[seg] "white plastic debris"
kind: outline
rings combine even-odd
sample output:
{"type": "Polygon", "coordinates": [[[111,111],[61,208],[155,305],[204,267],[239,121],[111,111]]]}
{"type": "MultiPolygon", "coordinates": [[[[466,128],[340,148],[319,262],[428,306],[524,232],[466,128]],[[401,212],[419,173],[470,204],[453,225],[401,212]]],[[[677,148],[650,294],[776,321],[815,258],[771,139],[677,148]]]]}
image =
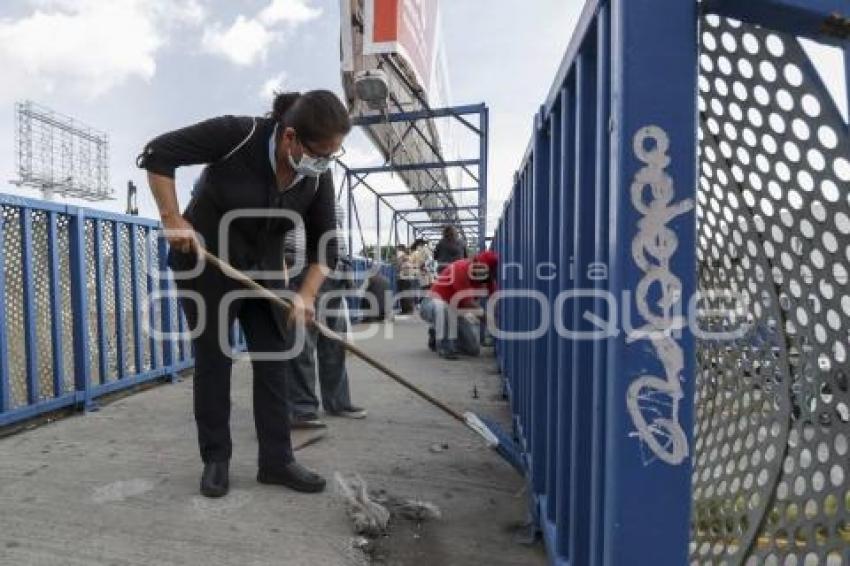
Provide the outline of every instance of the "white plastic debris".
{"type": "Polygon", "coordinates": [[[365,536],[374,537],[380,536],[386,533],[390,518],[390,512],[383,506],[370,499],[366,483],[357,473],[346,478],[337,471],[334,475],[338,493],[345,502],[347,513],[352,521],[355,533],[365,536]]]}

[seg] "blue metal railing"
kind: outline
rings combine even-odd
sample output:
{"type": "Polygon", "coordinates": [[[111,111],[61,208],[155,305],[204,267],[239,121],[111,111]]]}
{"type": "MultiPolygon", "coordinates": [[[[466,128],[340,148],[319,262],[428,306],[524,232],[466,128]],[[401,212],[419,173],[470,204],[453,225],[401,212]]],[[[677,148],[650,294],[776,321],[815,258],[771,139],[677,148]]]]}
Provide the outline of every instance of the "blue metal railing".
{"type": "MultiPolygon", "coordinates": [[[[69,407],[94,408],[97,397],[159,378],[170,377],[193,366],[194,360],[185,320],[178,305],[173,281],[166,264],[167,243],[160,235],[159,223],[148,219],[0,194],[0,427],[45,413],[69,407]]],[[[354,258],[355,283],[359,286],[372,268],[372,260],[354,258]]],[[[378,271],[394,283],[394,267],[382,263],[378,271]]],[[[236,324],[233,339],[238,348],[244,347],[244,336],[236,324]]],[[[355,313],[361,305],[352,303],[355,313]]]]}
{"type": "Polygon", "coordinates": [[[817,70],[799,38],[845,50],[844,72],[850,74],[850,6],[846,0],[589,0],[554,84],[534,122],[534,132],[492,242],[501,257],[501,296],[494,302],[498,325],[496,348],[526,466],[534,517],[542,530],[553,565],[837,563],[847,559],[847,523],[834,504],[848,494],[844,480],[850,418],[847,381],[846,316],[850,317],[846,290],[850,241],[848,126],[817,70]],[[815,451],[831,482],[811,465],[815,451]],[[822,247],[837,253],[827,264],[822,247]],[[717,299],[734,295],[734,307],[717,299]]]}
{"type": "Polygon", "coordinates": [[[689,532],[694,344],[687,329],[680,330],[674,314],[680,297],[690,297],[695,289],[694,198],[697,132],[695,96],[697,3],[679,0],[589,0],[551,91],[534,121],[534,133],[496,231],[493,245],[502,258],[500,288],[503,295],[496,304],[499,330],[527,336],[497,339],[497,354],[510,399],[516,434],[525,452],[533,513],[540,526],[553,564],[678,565],[687,563],[689,532]],[[632,329],[608,331],[620,316],[630,315],[632,329]]]}
{"type": "Polygon", "coordinates": [[[0,427],[49,411],[76,406],[91,409],[99,396],[158,378],[175,375],[193,364],[191,348],[175,297],[163,298],[173,284],[168,277],[162,278],[158,275],[165,272],[166,243],[157,237],[159,225],[155,221],[0,194],[0,310],[0,427]],[[164,334],[162,339],[155,338],[152,328],[164,334]]]}

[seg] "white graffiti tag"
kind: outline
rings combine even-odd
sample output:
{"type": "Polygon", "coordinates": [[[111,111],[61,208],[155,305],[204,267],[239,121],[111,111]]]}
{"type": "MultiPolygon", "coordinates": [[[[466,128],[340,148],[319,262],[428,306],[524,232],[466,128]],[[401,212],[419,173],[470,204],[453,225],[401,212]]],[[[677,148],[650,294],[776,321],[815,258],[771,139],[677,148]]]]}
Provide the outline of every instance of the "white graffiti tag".
{"type": "Polygon", "coordinates": [[[636,157],[646,164],[637,174],[631,187],[631,198],[634,206],[643,217],[638,223],[638,231],[632,243],[632,255],[636,264],[645,274],[635,292],[637,310],[646,321],[645,326],[628,333],[627,344],[646,339],[650,342],[665,371],[666,378],[643,374],[632,382],[627,391],[626,404],[636,430],[633,434],[645,443],[654,456],[671,465],[681,464],[688,456],[689,450],[687,437],[679,421],[679,409],[683,394],[680,382],[684,361],[682,349],[672,335],[674,331],[682,329],[686,323],[684,317],[675,315],[673,311],[680,303],[682,296],[682,281],[670,271],[669,264],[678,247],[678,237],[667,225],[673,219],[692,210],[695,203],[690,199],[673,204],[675,193],[672,179],[665,171],[671,162],[668,152],[670,143],[667,133],[657,126],[648,126],[638,131],[634,139],[634,150],[636,157]],[[649,299],[651,294],[658,299],[651,305],[649,299]]]}

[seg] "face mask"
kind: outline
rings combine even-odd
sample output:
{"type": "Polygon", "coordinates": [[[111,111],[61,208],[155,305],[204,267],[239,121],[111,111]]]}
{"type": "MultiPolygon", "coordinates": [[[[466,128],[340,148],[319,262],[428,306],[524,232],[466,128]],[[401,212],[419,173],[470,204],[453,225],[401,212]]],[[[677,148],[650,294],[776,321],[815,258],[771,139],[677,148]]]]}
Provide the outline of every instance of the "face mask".
{"type": "Polygon", "coordinates": [[[297,163],[290,153],[289,160],[290,164],[296,172],[298,174],[310,177],[317,177],[321,175],[329,169],[331,160],[328,158],[320,158],[308,156],[306,153],[303,153],[301,158],[297,163]]]}

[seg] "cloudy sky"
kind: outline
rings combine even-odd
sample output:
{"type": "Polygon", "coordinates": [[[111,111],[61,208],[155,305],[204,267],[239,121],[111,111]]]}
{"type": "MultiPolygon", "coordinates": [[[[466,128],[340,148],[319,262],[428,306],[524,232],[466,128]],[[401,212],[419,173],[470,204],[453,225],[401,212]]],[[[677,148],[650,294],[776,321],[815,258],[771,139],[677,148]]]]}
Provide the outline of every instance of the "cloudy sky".
{"type": "MultiPolygon", "coordinates": [[[[132,179],[139,185],[142,214],[155,215],[155,208],[133,159],[146,141],[161,132],[221,114],[261,114],[267,110],[272,90],[326,88],[341,92],[339,61],[339,0],[4,0],[0,5],[0,61],[4,77],[0,89],[0,192],[16,191],[6,182],[14,178],[14,101],[30,99],[109,133],[111,146],[111,183],[119,200],[99,206],[123,211],[126,182],[132,179]]],[[[533,114],[548,91],[582,6],[582,0],[452,0],[442,2],[442,19],[453,101],[458,104],[485,102],[492,108],[491,176],[491,217],[497,217],[514,171],[529,139],[533,114]]],[[[354,136],[347,146],[357,166],[378,159],[362,136],[354,136]]],[[[183,203],[196,171],[188,169],[178,176],[183,203]]],[[[362,211],[364,225],[374,225],[371,205],[362,211]]]]}
{"type": "MultiPolygon", "coordinates": [[[[97,206],[123,211],[127,180],[133,180],[140,188],[141,213],[150,216],[156,212],[142,173],[134,167],[135,157],[146,141],[159,133],[220,114],[265,114],[275,89],[302,90],[325,87],[341,93],[339,62],[339,0],[3,0],[0,4],[0,63],[4,79],[0,83],[0,192],[19,192],[7,182],[14,178],[14,101],[29,99],[76,118],[111,135],[111,182],[118,200],[97,206]]],[[[442,0],[442,20],[453,101],[457,104],[485,102],[491,107],[490,226],[496,220],[530,136],[532,118],[549,89],[583,5],[584,0],[442,0]]],[[[847,115],[841,56],[833,54],[821,71],[847,115]]],[[[351,166],[375,164],[380,158],[362,135],[353,135],[346,145],[351,166]]],[[[363,225],[373,233],[375,205],[363,194],[359,200],[363,225]]],[[[178,175],[181,201],[185,203],[197,169],[184,169],[178,175]]],[[[382,187],[399,183],[397,177],[385,179],[382,187]]]]}

